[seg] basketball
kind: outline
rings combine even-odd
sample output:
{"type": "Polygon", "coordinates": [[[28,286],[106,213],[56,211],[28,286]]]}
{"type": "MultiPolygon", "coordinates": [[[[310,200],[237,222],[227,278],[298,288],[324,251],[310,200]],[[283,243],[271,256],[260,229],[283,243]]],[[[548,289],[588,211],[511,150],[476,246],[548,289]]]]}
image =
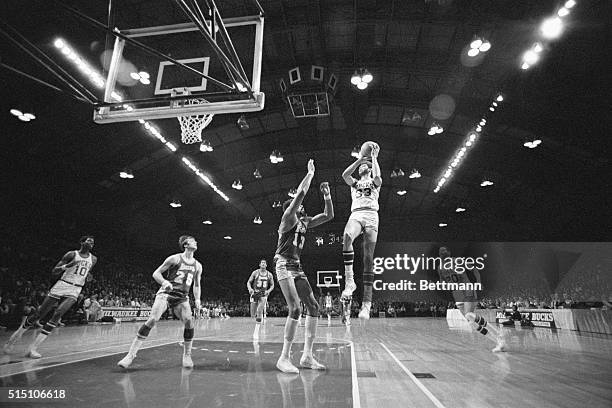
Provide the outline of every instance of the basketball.
{"type": "Polygon", "coordinates": [[[363,157],[371,157],[371,154],[373,146],[379,147],[377,143],[372,141],[368,141],[362,144],[360,151],[360,156],[363,157]]]}

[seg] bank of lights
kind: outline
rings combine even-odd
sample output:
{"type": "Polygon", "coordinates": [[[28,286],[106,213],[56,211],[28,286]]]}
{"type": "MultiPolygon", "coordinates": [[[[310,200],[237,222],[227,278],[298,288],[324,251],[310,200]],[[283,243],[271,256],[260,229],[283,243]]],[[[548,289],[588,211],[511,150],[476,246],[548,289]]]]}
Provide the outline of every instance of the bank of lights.
{"type": "Polygon", "coordinates": [[[272,205],[272,208],[278,208],[282,207],[282,204],[280,200],[275,200],[272,205]]]}
{"type": "Polygon", "coordinates": [[[280,163],[284,161],[284,159],[282,155],[279,150],[274,150],[269,157],[270,158],[270,162],[274,164],[280,163]]]}
{"type": "Polygon", "coordinates": [[[355,158],[359,158],[360,156],[360,146],[356,145],[353,149],[351,153],[351,156],[355,158]]]}
{"type": "Polygon", "coordinates": [[[12,109],[11,108],[10,113],[15,116],[20,120],[26,122],[36,119],[35,115],[31,113],[24,113],[17,109],[12,109]]]}
{"type": "Polygon", "coordinates": [[[351,83],[359,89],[362,90],[366,89],[371,81],[373,80],[373,76],[367,69],[364,68],[356,70],[351,78],[351,83]]]}
{"type": "Polygon", "coordinates": [[[79,54],[74,51],[71,46],[66,43],[66,41],[58,37],[54,42],[54,46],[61,51],[62,54],[69,60],[78,68],[80,72],[87,76],[92,83],[99,88],[103,88],[105,84],[103,77],[85,61],[81,58],[79,54]]]}
{"type": "Polygon", "coordinates": [[[491,44],[487,40],[479,38],[474,39],[470,44],[470,49],[467,54],[471,57],[474,57],[481,53],[487,52],[491,47],[491,44]]]}
{"type": "Polygon", "coordinates": [[[414,169],[409,176],[410,179],[416,179],[421,177],[421,173],[418,170],[414,169]]]}
{"type": "Polygon", "coordinates": [[[465,208],[459,207],[455,210],[457,212],[455,213],[465,212],[466,210],[465,208]]]}
{"type": "Polygon", "coordinates": [[[231,236],[227,235],[223,237],[225,240],[230,240],[233,238],[231,236]]]}
{"type": "Polygon", "coordinates": [[[442,228],[445,227],[449,226],[448,225],[447,223],[439,223],[438,226],[442,228]]]}
{"type": "Polygon", "coordinates": [[[209,219],[207,219],[203,221],[202,224],[207,225],[212,225],[212,221],[209,219]]]}
{"type": "Polygon", "coordinates": [[[202,173],[202,171],[186,157],[183,157],[182,160],[185,165],[194,172],[195,175],[201,179],[213,189],[213,191],[223,198],[225,201],[229,201],[229,197],[225,194],[211,181],[209,177],[202,173]]]}
{"type": "Polygon", "coordinates": [[[406,190],[399,190],[396,193],[398,194],[396,195],[403,196],[408,193],[407,192],[406,190]]]}
{"type": "Polygon", "coordinates": [[[288,193],[288,196],[292,198],[295,198],[297,194],[297,190],[296,188],[292,188],[288,193]]]}
{"type": "Polygon", "coordinates": [[[180,208],[182,205],[179,200],[176,199],[172,201],[169,205],[173,208],[180,208]]]}
{"type": "Polygon", "coordinates": [[[494,183],[492,181],[488,180],[483,180],[480,184],[481,187],[486,187],[494,185],[494,183]]]}
{"type": "Polygon", "coordinates": [[[260,216],[256,216],[255,218],[254,216],[253,223],[256,224],[262,224],[262,220],[260,216]]]}

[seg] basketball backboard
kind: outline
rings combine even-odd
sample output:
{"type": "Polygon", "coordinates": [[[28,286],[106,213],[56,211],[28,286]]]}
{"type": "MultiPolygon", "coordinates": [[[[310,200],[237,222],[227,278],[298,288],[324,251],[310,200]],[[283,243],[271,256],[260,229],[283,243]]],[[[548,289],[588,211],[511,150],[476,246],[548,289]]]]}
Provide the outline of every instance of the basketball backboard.
{"type": "Polygon", "coordinates": [[[115,39],[105,84],[104,102],[94,107],[94,121],[99,123],[168,118],[181,116],[245,112],[263,110],[265,96],[260,90],[261,63],[263,40],[263,17],[259,15],[228,18],[216,21],[208,19],[166,25],[125,29],[115,29],[115,39]],[[187,104],[189,98],[205,99],[208,103],[202,104],[187,104]],[[188,89],[188,94],[175,91],[188,89]]]}
{"type": "Polygon", "coordinates": [[[317,287],[324,288],[340,288],[340,280],[342,277],[338,270],[333,271],[317,271],[317,287]]]}

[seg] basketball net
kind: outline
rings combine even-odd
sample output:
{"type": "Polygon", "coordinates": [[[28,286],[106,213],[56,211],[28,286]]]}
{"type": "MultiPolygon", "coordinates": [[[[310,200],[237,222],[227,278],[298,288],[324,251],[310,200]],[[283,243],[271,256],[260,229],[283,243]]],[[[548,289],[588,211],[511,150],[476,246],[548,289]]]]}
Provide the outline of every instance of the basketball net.
{"type": "MultiPolygon", "coordinates": [[[[177,117],[181,127],[181,139],[183,143],[190,144],[202,142],[202,131],[212,121],[214,114],[202,114],[204,115],[181,116],[177,117]]],[[[186,101],[186,105],[198,105],[208,103],[207,100],[200,98],[193,98],[186,101]]]]}

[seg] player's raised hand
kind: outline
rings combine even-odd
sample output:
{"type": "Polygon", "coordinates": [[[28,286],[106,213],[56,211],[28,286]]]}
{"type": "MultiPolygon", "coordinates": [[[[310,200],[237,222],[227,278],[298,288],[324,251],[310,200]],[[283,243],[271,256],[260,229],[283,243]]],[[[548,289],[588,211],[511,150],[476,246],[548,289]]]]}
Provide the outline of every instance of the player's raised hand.
{"type": "Polygon", "coordinates": [[[307,166],[308,173],[310,174],[314,174],[315,172],[315,168],[314,161],[313,159],[309,159],[307,166]]]}
{"type": "Polygon", "coordinates": [[[380,151],[380,146],[378,144],[374,144],[372,147],[372,153],[371,151],[372,158],[377,158],[380,151]]]}
{"type": "Polygon", "coordinates": [[[330,195],[330,190],[329,183],[327,182],[322,182],[320,185],[320,190],[325,196],[330,195]]]}

